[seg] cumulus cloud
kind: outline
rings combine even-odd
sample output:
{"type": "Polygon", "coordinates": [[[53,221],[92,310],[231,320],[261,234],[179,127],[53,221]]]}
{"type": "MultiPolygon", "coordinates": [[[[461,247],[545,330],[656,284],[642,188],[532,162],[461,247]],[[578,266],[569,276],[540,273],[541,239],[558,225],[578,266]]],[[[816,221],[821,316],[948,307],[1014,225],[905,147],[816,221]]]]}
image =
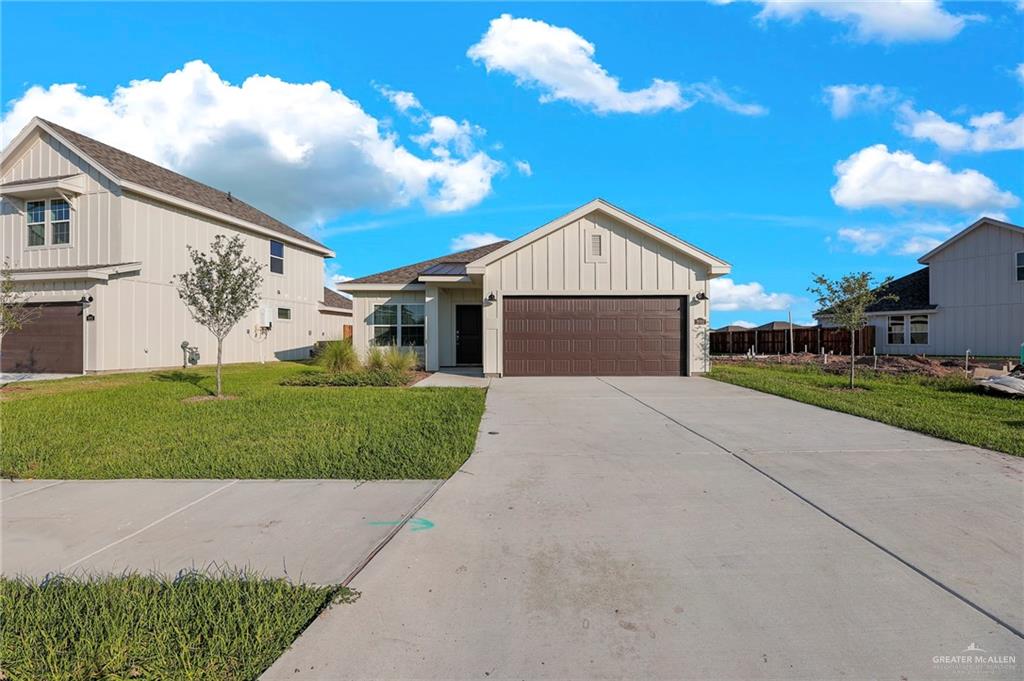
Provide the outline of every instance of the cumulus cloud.
{"type": "Polygon", "coordinates": [[[522,160],[515,160],[514,163],[516,170],[522,175],[526,177],[532,176],[532,168],[529,162],[522,160]]]}
{"type": "Polygon", "coordinates": [[[448,155],[423,157],[405,147],[357,102],[325,82],[292,83],[270,76],[253,75],[236,85],[224,80],[205,62],[193,61],[157,80],[138,80],[116,88],[110,97],[89,95],[77,84],[34,85],[12,103],[0,124],[4,145],[36,114],[242,197],[281,219],[300,225],[319,224],[351,210],[393,208],[418,203],[435,212],[459,211],[477,204],[490,194],[492,179],[504,166],[481,150],[453,145],[448,155]]]}
{"type": "Polygon", "coordinates": [[[732,278],[717,278],[710,281],[710,289],[711,309],[722,311],[749,310],[784,310],[797,301],[793,296],[783,293],[767,293],[761,283],[755,282],[743,284],[736,283],[732,278]]]}
{"type": "Polygon", "coordinates": [[[942,207],[965,211],[1011,207],[1019,204],[1019,199],[1010,192],[1001,190],[990,178],[975,170],[954,171],[939,161],[928,163],[918,160],[913,154],[903,151],[890,152],[884,144],[878,144],[863,149],[836,164],[833,170],[838,178],[830,193],[838,206],[856,209],[876,206],[895,207],[910,205],[942,207]]]}
{"type": "Polygon", "coordinates": [[[829,105],[833,118],[840,119],[861,111],[877,110],[892,104],[900,97],[897,89],[877,84],[870,85],[864,84],[840,84],[824,87],[824,101],[829,105]]]}
{"type": "Polygon", "coordinates": [[[408,91],[396,90],[384,85],[378,85],[377,89],[400,113],[409,113],[423,110],[422,105],[414,93],[408,91]]]}
{"type": "Polygon", "coordinates": [[[966,150],[979,152],[1005,150],[1024,149],[1024,113],[1010,120],[1004,113],[997,111],[974,116],[968,119],[966,126],[956,122],[949,121],[933,111],[928,110],[923,112],[916,111],[908,102],[900,106],[897,129],[904,134],[915,139],[923,139],[930,140],[941,148],[948,151],[959,151],[966,150]]]}
{"type": "Polygon", "coordinates": [[[763,6],[758,16],[761,21],[778,20],[798,21],[808,14],[813,13],[832,21],[849,26],[852,39],[864,42],[875,41],[886,43],[949,40],[961,32],[968,22],[984,20],[983,16],[951,13],[944,9],[942,3],[937,0],[889,0],[878,2],[862,0],[754,0],[763,6]]]}
{"type": "Polygon", "coordinates": [[[345,282],[353,279],[353,277],[342,274],[340,266],[337,262],[329,261],[325,261],[324,266],[324,287],[337,291],[337,286],[345,282]]]}
{"type": "Polygon", "coordinates": [[[474,148],[474,137],[482,136],[487,133],[483,128],[474,125],[465,120],[458,122],[448,116],[430,116],[429,123],[429,131],[412,137],[413,141],[423,147],[429,147],[434,155],[446,158],[450,156],[452,147],[458,153],[464,156],[471,154],[474,148]]]}
{"type": "Polygon", "coordinates": [[[648,87],[636,90],[623,90],[620,81],[595,60],[595,45],[570,29],[527,18],[517,18],[504,14],[490,22],[489,28],[480,41],[469,48],[467,55],[476,62],[482,63],[488,71],[505,72],[515,77],[517,84],[538,89],[542,92],[540,102],[566,101],[599,113],[652,113],[665,110],[684,110],[702,100],[744,115],[761,115],[767,111],[759,105],[739,103],[714,83],[683,84],[654,77],[648,87]]]}
{"type": "Polygon", "coordinates": [[[922,235],[917,235],[909,238],[905,241],[897,248],[896,253],[900,255],[919,256],[937,247],[944,240],[922,235]]]}
{"type": "Polygon", "coordinates": [[[939,244],[955,231],[962,229],[967,223],[957,226],[925,222],[909,222],[871,227],[842,228],[837,231],[838,240],[851,246],[854,252],[862,254],[873,255],[883,251],[896,255],[919,255],[930,250],[939,244]]]}
{"type": "Polygon", "coordinates": [[[450,251],[455,252],[476,248],[500,241],[505,240],[505,238],[490,232],[482,233],[464,233],[454,238],[450,243],[450,251]]]}
{"type": "Polygon", "coordinates": [[[870,254],[876,253],[888,243],[888,236],[883,232],[876,230],[872,230],[856,228],[843,228],[837,231],[839,239],[853,244],[854,251],[859,253],[870,254]]]}

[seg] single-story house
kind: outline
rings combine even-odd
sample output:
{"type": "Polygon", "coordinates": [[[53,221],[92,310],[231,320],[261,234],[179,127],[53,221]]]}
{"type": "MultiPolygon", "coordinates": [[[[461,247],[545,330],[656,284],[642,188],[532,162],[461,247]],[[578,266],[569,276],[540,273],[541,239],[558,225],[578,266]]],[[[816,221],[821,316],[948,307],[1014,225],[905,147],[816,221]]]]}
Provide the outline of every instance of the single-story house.
{"type": "MultiPolygon", "coordinates": [[[[961,356],[968,351],[974,356],[1017,357],[1024,339],[1024,227],[991,218],[985,216],[917,259],[926,267],[894,280],[879,290],[879,294],[893,294],[897,300],[881,301],[868,308],[869,323],[874,327],[878,354],[916,354],[961,356]]],[[[824,326],[829,325],[828,315],[819,312],[816,316],[824,326]]]]}
{"type": "Polygon", "coordinates": [[[791,329],[815,328],[812,326],[804,325],[788,322],[790,321],[770,321],[754,328],[759,331],[774,331],[783,330],[787,331],[791,329]]]}
{"type": "Polygon", "coordinates": [[[398,345],[416,348],[429,371],[449,366],[480,366],[488,376],[604,375],[689,375],[706,371],[708,363],[706,336],[709,322],[709,280],[729,273],[730,264],[603,200],[598,198],[516,239],[438,257],[346,282],[339,287],[353,296],[354,346],[363,354],[372,345],[398,345]]]}
{"type": "Polygon", "coordinates": [[[0,262],[6,262],[15,284],[37,310],[37,317],[20,331],[7,334],[0,349],[0,370],[16,372],[83,373],[181,366],[183,358],[182,342],[199,349],[202,365],[216,361],[216,344],[213,335],[193,321],[171,281],[190,266],[187,246],[207,251],[215,235],[239,235],[245,242],[245,253],[265,265],[260,306],[235,327],[225,341],[224,358],[227,363],[308,357],[314,341],[341,338],[345,321],[351,319],[350,301],[339,302],[323,288],[323,260],[334,255],[328,247],[233,196],[51,122],[36,118],[10,142],[0,157],[0,262]]]}

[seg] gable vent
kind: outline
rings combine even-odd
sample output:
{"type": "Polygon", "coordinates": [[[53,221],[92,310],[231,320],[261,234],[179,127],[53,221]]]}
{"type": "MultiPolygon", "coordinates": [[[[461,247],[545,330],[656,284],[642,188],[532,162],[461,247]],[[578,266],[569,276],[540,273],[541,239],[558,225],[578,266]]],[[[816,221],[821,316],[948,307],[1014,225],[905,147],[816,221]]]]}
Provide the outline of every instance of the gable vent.
{"type": "Polygon", "coordinates": [[[594,257],[601,257],[603,248],[602,235],[598,233],[592,233],[590,241],[590,254],[594,257]]]}

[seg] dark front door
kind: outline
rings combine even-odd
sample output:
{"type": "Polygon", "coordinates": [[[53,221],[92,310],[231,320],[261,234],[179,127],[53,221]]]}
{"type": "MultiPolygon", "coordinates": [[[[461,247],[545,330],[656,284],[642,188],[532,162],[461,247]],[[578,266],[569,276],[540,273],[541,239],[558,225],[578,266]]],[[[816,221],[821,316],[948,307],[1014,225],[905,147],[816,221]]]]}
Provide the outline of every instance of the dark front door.
{"type": "Polygon", "coordinates": [[[503,373],[508,376],[546,376],[685,375],[684,330],[687,326],[686,297],[569,297],[506,297],[503,308],[503,373]]]}
{"type": "Polygon", "coordinates": [[[22,328],[5,334],[0,352],[0,370],[7,372],[44,373],[81,373],[83,369],[83,340],[82,307],[77,303],[34,305],[35,314],[22,328]]]}
{"type": "Polygon", "coordinates": [[[482,305],[456,305],[456,364],[482,364],[482,305]]]}

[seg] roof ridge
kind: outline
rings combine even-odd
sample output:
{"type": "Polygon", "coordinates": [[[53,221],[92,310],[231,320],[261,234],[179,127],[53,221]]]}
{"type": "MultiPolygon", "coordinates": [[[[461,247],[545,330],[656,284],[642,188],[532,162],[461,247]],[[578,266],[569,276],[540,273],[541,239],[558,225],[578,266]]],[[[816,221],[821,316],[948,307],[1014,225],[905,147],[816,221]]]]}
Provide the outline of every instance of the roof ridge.
{"type": "Polygon", "coordinates": [[[462,264],[471,262],[481,256],[507,244],[511,241],[506,239],[468,249],[378,272],[345,282],[345,284],[376,283],[386,283],[405,284],[415,282],[420,272],[434,265],[445,263],[462,264]],[[466,258],[462,260],[451,260],[458,257],[466,258]]]}

